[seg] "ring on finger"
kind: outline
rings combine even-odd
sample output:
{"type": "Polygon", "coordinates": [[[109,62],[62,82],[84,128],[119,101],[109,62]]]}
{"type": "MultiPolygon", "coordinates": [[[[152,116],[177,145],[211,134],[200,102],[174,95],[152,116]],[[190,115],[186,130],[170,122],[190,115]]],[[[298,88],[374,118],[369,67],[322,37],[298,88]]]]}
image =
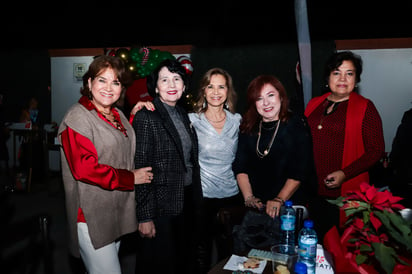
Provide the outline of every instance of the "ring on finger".
{"type": "Polygon", "coordinates": [[[277,207],[273,207],[274,210],[277,210],[277,207]]]}

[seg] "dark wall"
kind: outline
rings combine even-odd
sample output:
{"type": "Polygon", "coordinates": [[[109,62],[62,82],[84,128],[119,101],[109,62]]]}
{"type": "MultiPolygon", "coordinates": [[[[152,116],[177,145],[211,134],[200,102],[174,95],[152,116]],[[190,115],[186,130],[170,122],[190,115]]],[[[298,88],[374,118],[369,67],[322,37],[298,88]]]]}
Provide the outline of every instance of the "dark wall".
{"type": "MultiPolygon", "coordinates": [[[[252,79],[261,74],[272,74],[278,77],[285,87],[291,100],[291,108],[297,111],[303,111],[303,105],[300,88],[297,83],[295,70],[299,55],[297,44],[290,42],[282,43],[259,45],[251,45],[224,47],[194,47],[191,53],[191,57],[194,69],[192,76],[192,80],[191,91],[195,98],[197,97],[198,84],[203,74],[209,69],[213,67],[220,67],[228,71],[231,75],[233,79],[235,88],[238,94],[237,112],[243,113],[245,109],[246,95],[247,86],[252,79]]],[[[333,41],[321,41],[312,43],[312,64],[313,86],[313,93],[316,95],[321,92],[323,66],[326,59],[333,51],[335,47],[333,41]]]]}
{"type": "MultiPolygon", "coordinates": [[[[262,74],[274,74],[280,79],[286,88],[294,104],[293,107],[301,107],[299,103],[300,89],[296,81],[295,67],[298,60],[298,49],[296,43],[287,42],[273,44],[209,47],[194,47],[191,53],[191,57],[194,69],[192,77],[191,93],[196,96],[200,78],[204,72],[213,67],[221,67],[225,69],[232,75],[238,96],[237,111],[243,113],[245,106],[245,95],[248,84],[256,76],[262,74]]],[[[51,100],[50,87],[51,77],[50,58],[47,50],[37,49],[8,49],[1,53],[2,64],[0,71],[4,78],[0,91],[3,96],[3,120],[10,122],[17,122],[22,109],[33,95],[38,98],[41,115],[41,120],[48,124],[51,119],[51,100]]],[[[323,66],[327,57],[336,49],[333,41],[317,41],[311,43],[312,54],[313,95],[320,95],[322,91],[323,79],[323,66]]]]}
{"type": "Polygon", "coordinates": [[[326,84],[324,76],[324,67],[327,60],[332,53],[336,51],[336,46],[333,40],[327,41],[316,41],[311,43],[312,55],[312,97],[318,96],[322,94],[325,90],[325,84],[326,84]]]}
{"type": "Polygon", "coordinates": [[[50,58],[47,50],[35,49],[8,49],[1,53],[2,64],[0,67],[0,72],[3,77],[2,86],[1,84],[0,92],[3,96],[3,108],[4,120],[8,122],[18,122],[22,108],[27,105],[30,98],[34,95],[38,100],[40,113],[38,118],[47,123],[51,121],[51,102],[50,85],[51,79],[50,58]]]}

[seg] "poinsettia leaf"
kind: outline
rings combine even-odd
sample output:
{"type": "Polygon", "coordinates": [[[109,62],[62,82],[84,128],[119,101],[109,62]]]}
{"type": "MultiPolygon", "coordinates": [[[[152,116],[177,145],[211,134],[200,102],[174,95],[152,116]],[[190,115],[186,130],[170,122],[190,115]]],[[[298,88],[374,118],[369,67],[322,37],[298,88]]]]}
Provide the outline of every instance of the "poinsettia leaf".
{"type": "Polygon", "coordinates": [[[385,216],[386,214],[389,220],[390,219],[391,223],[393,224],[394,230],[399,231],[400,235],[399,238],[398,243],[404,246],[411,252],[412,252],[412,237],[411,228],[407,223],[402,217],[402,216],[395,214],[390,214],[386,212],[384,212],[385,216]]]}
{"type": "MultiPolygon", "coordinates": [[[[391,196],[389,200],[392,204],[394,204],[404,199],[403,197],[395,196],[391,196]]],[[[403,204],[402,207],[404,207],[403,204]]]]}
{"type": "Polygon", "coordinates": [[[373,226],[377,232],[382,225],[382,222],[378,219],[380,218],[375,217],[375,216],[372,211],[370,214],[370,221],[373,226]]]}
{"type": "Polygon", "coordinates": [[[359,212],[361,212],[365,211],[369,209],[369,207],[368,203],[362,202],[357,202],[359,203],[351,203],[351,205],[355,205],[356,204],[356,206],[345,206],[349,204],[348,203],[344,206],[342,207],[344,210],[347,217],[355,214],[359,212]]]}
{"type": "Polygon", "coordinates": [[[361,230],[365,227],[365,223],[364,220],[358,217],[357,217],[353,219],[352,225],[353,225],[355,229],[361,230]]]}
{"type": "Polygon", "coordinates": [[[343,205],[343,201],[345,198],[341,196],[339,197],[338,198],[333,200],[331,199],[327,199],[328,202],[332,204],[334,204],[340,207],[344,206],[343,205]]]}
{"type": "Polygon", "coordinates": [[[384,225],[388,234],[393,239],[399,244],[406,247],[410,251],[412,251],[412,234],[410,229],[405,222],[400,216],[395,214],[391,214],[385,211],[382,212],[378,211],[374,211],[374,213],[381,221],[384,225]]]}
{"type": "Polygon", "coordinates": [[[366,189],[365,195],[369,201],[370,201],[374,200],[379,193],[378,193],[377,189],[373,187],[368,187],[370,188],[366,189]]]}
{"type": "Polygon", "coordinates": [[[373,250],[371,245],[362,244],[361,246],[360,244],[360,251],[363,252],[372,252],[373,250]]]}
{"type": "Polygon", "coordinates": [[[390,214],[386,212],[383,213],[388,216],[389,220],[392,222],[395,227],[401,231],[402,235],[410,235],[411,233],[411,229],[410,227],[403,217],[399,214],[390,214]]]}
{"type": "Polygon", "coordinates": [[[363,199],[357,194],[359,193],[353,193],[355,192],[351,193],[350,193],[344,197],[342,198],[344,198],[343,201],[345,202],[351,200],[360,201],[358,200],[363,199]]]}
{"type": "Polygon", "coordinates": [[[391,223],[389,217],[383,212],[385,211],[374,210],[373,212],[380,220],[386,228],[391,228],[391,223]]]}
{"type": "Polygon", "coordinates": [[[368,202],[360,201],[358,201],[359,205],[359,207],[363,208],[364,209],[369,209],[370,205],[368,202]]]}
{"type": "Polygon", "coordinates": [[[408,265],[411,265],[407,262],[403,260],[399,257],[397,258],[398,262],[399,262],[404,265],[410,266],[408,265]]]}
{"type": "Polygon", "coordinates": [[[353,225],[351,225],[347,227],[344,231],[342,235],[341,240],[344,242],[352,238],[349,238],[354,231],[355,229],[353,225]]]}
{"type": "Polygon", "coordinates": [[[387,203],[392,195],[388,192],[386,191],[382,191],[384,192],[376,192],[376,194],[373,199],[373,202],[376,204],[380,204],[387,203]]]}
{"type": "Polygon", "coordinates": [[[401,210],[406,208],[402,205],[400,204],[392,204],[392,208],[397,210],[401,210]]]}
{"type": "Polygon", "coordinates": [[[357,255],[355,260],[356,260],[357,265],[361,265],[361,264],[365,263],[365,262],[368,258],[369,257],[363,254],[359,254],[357,255]]]}
{"type": "Polygon", "coordinates": [[[369,222],[370,214],[368,211],[363,211],[363,222],[366,226],[369,222]]]}
{"type": "Polygon", "coordinates": [[[345,209],[345,213],[347,217],[348,216],[358,213],[356,212],[361,212],[365,210],[364,208],[349,208],[345,209]]]}
{"type": "Polygon", "coordinates": [[[361,182],[360,185],[360,187],[359,185],[361,191],[364,192],[371,187],[370,184],[369,184],[365,182],[361,182]]]}
{"type": "Polygon", "coordinates": [[[346,215],[347,219],[345,223],[345,227],[350,226],[351,226],[351,225],[356,218],[352,215],[348,216],[347,217],[346,215]]]}
{"type": "Polygon", "coordinates": [[[382,267],[385,271],[387,273],[392,273],[394,268],[396,264],[396,260],[397,256],[395,251],[393,248],[383,245],[385,244],[379,243],[372,243],[372,247],[373,247],[375,253],[375,257],[379,262],[382,267]]]}

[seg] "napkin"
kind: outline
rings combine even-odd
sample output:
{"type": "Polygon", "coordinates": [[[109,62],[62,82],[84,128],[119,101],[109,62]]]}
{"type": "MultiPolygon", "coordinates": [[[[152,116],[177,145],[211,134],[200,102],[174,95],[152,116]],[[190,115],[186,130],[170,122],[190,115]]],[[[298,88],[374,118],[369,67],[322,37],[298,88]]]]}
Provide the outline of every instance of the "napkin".
{"type": "Polygon", "coordinates": [[[265,260],[260,261],[259,267],[257,268],[251,269],[247,269],[243,268],[243,264],[248,258],[235,255],[232,255],[228,261],[225,265],[223,269],[228,270],[235,271],[240,270],[251,271],[251,272],[259,274],[262,273],[265,268],[267,261],[265,260]]]}

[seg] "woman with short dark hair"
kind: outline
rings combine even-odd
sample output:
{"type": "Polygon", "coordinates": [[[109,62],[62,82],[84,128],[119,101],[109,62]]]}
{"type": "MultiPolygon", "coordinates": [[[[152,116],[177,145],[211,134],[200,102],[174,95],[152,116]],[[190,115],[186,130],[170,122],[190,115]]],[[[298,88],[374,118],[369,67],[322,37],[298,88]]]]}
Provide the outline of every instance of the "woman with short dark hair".
{"type": "Polygon", "coordinates": [[[349,51],[332,53],[325,66],[326,93],[310,100],[305,111],[311,131],[313,140],[313,150],[318,183],[317,192],[319,197],[309,210],[320,214],[314,214],[315,220],[315,226],[321,242],[325,233],[334,225],[338,227],[342,225],[345,219],[343,210],[339,211],[338,207],[327,202],[327,199],[335,199],[343,194],[348,190],[357,190],[361,182],[369,182],[368,170],[384,155],[384,143],[382,123],[380,116],[372,101],[357,93],[358,84],[361,78],[362,68],[362,61],[360,57],[349,51]]]}
{"type": "Polygon", "coordinates": [[[136,262],[136,273],[197,273],[194,269],[195,265],[197,224],[202,194],[198,157],[198,143],[196,133],[190,122],[187,112],[178,103],[189,84],[188,76],[183,66],[176,60],[166,59],[148,76],[147,81],[148,90],[153,99],[154,110],[142,109],[135,114],[133,125],[137,138],[135,160],[135,168],[149,166],[153,167],[153,180],[151,184],[137,186],[135,190],[136,194],[138,229],[141,237],[138,241],[138,250],[136,262]]]}

